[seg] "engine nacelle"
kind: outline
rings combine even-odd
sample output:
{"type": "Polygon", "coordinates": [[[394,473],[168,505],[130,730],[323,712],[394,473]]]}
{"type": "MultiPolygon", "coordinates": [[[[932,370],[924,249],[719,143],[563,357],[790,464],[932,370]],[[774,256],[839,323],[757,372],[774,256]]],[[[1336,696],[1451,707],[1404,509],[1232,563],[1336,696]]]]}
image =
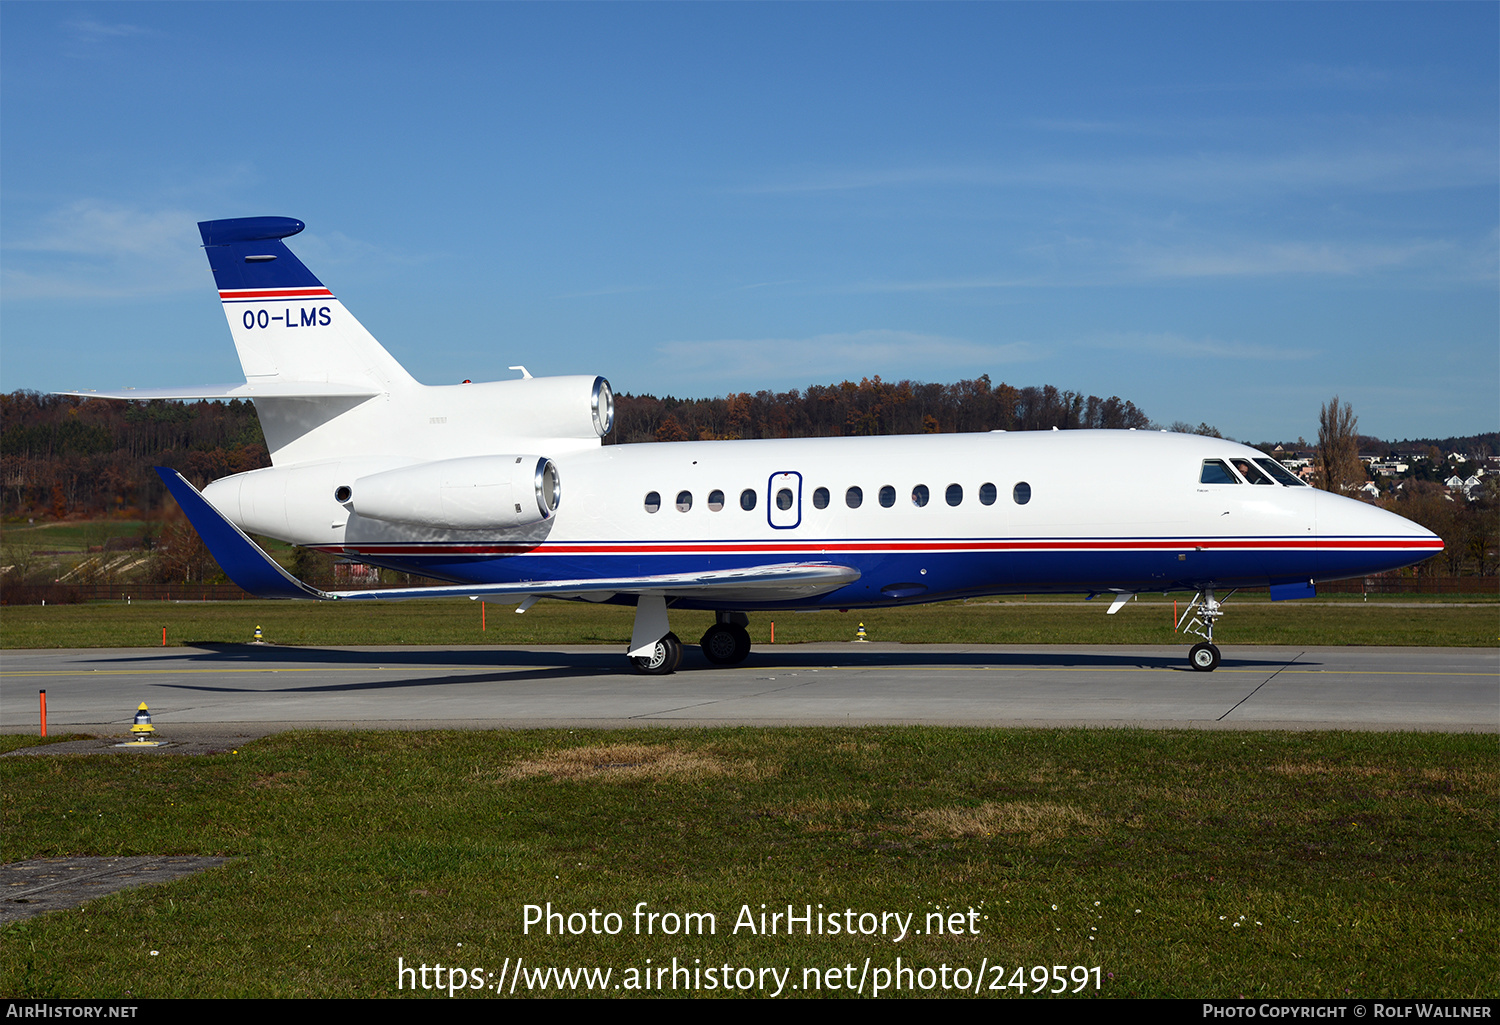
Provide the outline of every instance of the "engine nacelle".
{"type": "Polygon", "coordinates": [[[390,470],[361,477],[334,496],[360,516],[390,522],[448,529],[505,529],[528,526],[551,518],[560,503],[560,481],[556,465],[548,458],[531,455],[492,455],[449,459],[390,470]]]}

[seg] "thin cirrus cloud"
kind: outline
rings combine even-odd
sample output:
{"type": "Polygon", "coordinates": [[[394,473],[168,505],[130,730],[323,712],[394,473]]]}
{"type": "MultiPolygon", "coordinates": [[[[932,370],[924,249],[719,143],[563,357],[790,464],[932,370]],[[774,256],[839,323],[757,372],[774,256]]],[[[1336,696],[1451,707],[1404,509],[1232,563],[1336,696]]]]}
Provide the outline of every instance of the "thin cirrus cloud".
{"type": "Polygon", "coordinates": [[[91,19],[73,19],[63,24],[65,29],[77,40],[90,41],[112,38],[157,34],[153,30],[135,25],[120,23],[106,23],[91,19]]]}
{"type": "Polygon", "coordinates": [[[1192,338],[1179,334],[1163,332],[1111,332],[1097,335],[1081,340],[1080,347],[1095,348],[1188,359],[1229,359],[1293,361],[1310,359],[1319,355],[1318,350],[1275,347],[1209,338],[1192,338]]]}
{"type": "Polygon", "coordinates": [[[935,335],[886,329],[873,329],[796,338],[731,339],[666,343],[656,347],[659,364],[676,378],[733,388],[748,380],[817,383],[848,376],[850,367],[859,367],[861,375],[888,373],[911,374],[914,366],[922,368],[917,376],[925,378],[940,369],[1031,362],[1045,355],[1035,344],[1022,342],[988,345],[935,335]]]}
{"type": "MultiPolygon", "coordinates": [[[[3,292],[7,301],[46,299],[103,299],[155,297],[210,289],[197,223],[199,214],[182,209],[149,209],[82,199],[41,217],[29,234],[4,242],[3,292]]],[[[352,268],[419,265],[434,260],[433,256],[400,252],[337,232],[307,233],[297,235],[296,252],[309,267],[352,268]]]]}
{"type": "Polygon", "coordinates": [[[75,18],[61,24],[64,41],[63,51],[65,56],[85,60],[103,57],[112,52],[116,45],[130,38],[161,36],[160,32],[150,28],[126,23],[110,23],[88,18],[75,18]]]}
{"type": "Polygon", "coordinates": [[[1019,289],[1048,287],[1064,284],[1072,285],[1082,283],[1077,281],[1061,281],[1043,276],[1013,277],[976,275],[959,278],[879,281],[856,284],[840,290],[856,293],[928,293],[1019,289]]]}
{"type": "MultiPolygon", "coordinates": [[[[1091,193],[1168,197],[1175,201],[1215,201],[1225,198],[1345,190],[1367,193],[1421,192],[1444,188],[1490,186],[1494,180],[1492,139],[1463,124],[1392,126],[1388,137],[1368,138],[1330,149],[1315,146],[1281,147],[1272,151],[1226,146],[1203,149],[1201,131],[1097,122],[1038,123],[1041,136],[1063,132],[1128,137],[1184,135],[1185,151],[1146,158],[1111,154],[1098,159],[1017,159],[1002,163],[986,160],[900,167],[825,168],[731,189],[742,194],[817,194],[915,188],[1021,188],[1049,191],[1087,189],[1091,193]]],[[[1214,134],[1245,135],[1224,124],[1214,134]]]]}
{"type": "Polygon", "coordinates": [[[204,287],[195,216],[185,210],[147,210],[81,199],[42,218],[31,234],[5,241],[4,293],[8,300],[47,298],[110,298],[168,294],[204,287]]]}
{"type": "Polygon", "coordinates": [[[1160,247],[1134,247],[1126,252],[1127,266],[1134,272],[1150,278],[1179,278],[1302,275],[1308,274],[1354,276],[1429,262],[1452,252],[1452,243],[1423,240],[1398,244],[1350,244],[1293,242],[1250,244],[1234,248],[1160,247]]]}
{"type": "Polygon", "coordinates": [[[1121,244],[1102,239],[1073,238],[1054,245],[1034,247],[1047,269],[1038,273],[1009,276],[1000,274],[931,279],[874,281],[851,286],[847,291],[881,293],[928,293],[1080,287],[1108,287],[1134,283],[1217,278],[1270,278],[1289,275],[1318,275],[1356,277],[1386,271],[1424,269],[1455,279],[1473,278],[1475,266],[1488,271],[1491,261],[1448,240],[1420,240],[1388,244],[1289,241],[1219,245],[1181,244],[1121,244]]]}

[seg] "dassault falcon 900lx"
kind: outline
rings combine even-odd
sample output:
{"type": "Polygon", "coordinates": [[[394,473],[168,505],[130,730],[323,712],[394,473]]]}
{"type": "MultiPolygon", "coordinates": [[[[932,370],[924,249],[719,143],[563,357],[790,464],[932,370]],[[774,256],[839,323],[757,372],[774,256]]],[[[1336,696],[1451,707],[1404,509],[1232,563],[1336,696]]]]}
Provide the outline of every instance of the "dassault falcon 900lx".
{"type": "Polygon", "coordinates": [[[1366,575],[1413,564],[1443,549],[1441,539],[1414,523],[1361,502],[1311,488],[1258,450],[1220,439],[1146,431],[1068,431],[602,445],[613,423],[613,392],[601,376],[542,377],[474,384],[430,386],[417,383],[283,243],[305,225],[288,217],[255,217],[201,222],[199,228],[247,383],[222,387],[71,393],[123,399],[251,399],[261,419],[273,466],[216,480],[200,493],[173,470],[158,471],[227,575],[260,597],[345,600],[454,596],[513,599],[523,612],[543,596],[635,606],[628,656],[641,673],[672,673],[684,649],[669,627],[669,609],[713,610],[717,620],[700,641],[705,656],[716,665],[741,662],[750,650],[747,613],[763,610],[878,607],[1007,593],[1110,593],[1112,614],[1137,592],[1197,592],[1178,626],[1202,639],[1188,653],[1192,668],[1211,672],[1221,659],[1212,637],[1224,589],[1269,587],[1272,599],[1310,597],[1318,581],[1366,575]],[[249,538],[248,532],[449,583],[437,586],[350,592],[322,592],[288,575],[249,538]]]}

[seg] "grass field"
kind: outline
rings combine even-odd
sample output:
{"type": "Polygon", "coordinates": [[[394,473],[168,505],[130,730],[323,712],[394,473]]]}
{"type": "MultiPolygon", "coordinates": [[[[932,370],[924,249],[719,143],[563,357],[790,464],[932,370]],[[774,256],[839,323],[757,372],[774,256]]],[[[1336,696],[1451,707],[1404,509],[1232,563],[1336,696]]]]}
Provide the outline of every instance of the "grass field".
{"type": "MultiPolygon", "coordinates": [[[[0,606],[0,647],[123,647],[161,645],[163,627],[168,645],[247,642],[258,625],[269,642],[294,645],[471,644],[624,644],[630,637],[633,608],[545,601],[519,616],[508,606],[478,602],[451,600],[390,603],[334,603],[243,601],[215,603],[94,603],[81,606],[0,606]]],[[[1159,598],[1135,601],[1114,616],[1106,615],[1107,602],[991,600],[838,612],[754,614],[749,628],[756,645],[770,644],[771,623],[775,623],[775,643],[852,640],[861,621],[871,639],[909,643],[1080,644],[1186,644],[1173,630],[1173,603],[1159,598]]],[[[1221,645],[1246,644],[1493,646],[1500,642],[1500,602],[1396,599],[1361,601],[1357,595],[1334,601],[1273,603],[1255,596],[1232,599],[1215,635],[1221,645]]],[[[686,642],[694,644],[712,622],[712,613],[672,612],[672,629],[686,642]]]]}
{"type": "MultiPolygon", "coordinates": [[[[1495,997],[1500,988],[1496,850],[1500,781],[1492,735],[876,729],[284,734],[210,757],[55,756],[0,759],[0,833],[7,860],[71,854],[194,854],[234,856],[232,864],[173,884],[128,891],[0,931],[0,990],[10,997],[331,996],[436,995],[415,972],[398,992],[397,963],[463,968],[460,986],[509,984],[534,969],[609,969],[609,995],[640,993],[649,967],[715,968],[716,988],[697,975],[701,995],[770,995],[781,971],[785,995],[845,995],[858,978],[900,987],[887,995],[956,995],[959,984],[990,998],[1056,988],[1052,965],[1064,966],[1064,990],[1111,997],[1495,997]],[[761,935],[762,907],[837,914],[911,916],[908,935],[761,935]],[[634,909],[648,913],[714,915],[714,929],[688,935],[668,916],[638,935],[634,909]],[[584,932],[525,930],[526,906],[550,904],[584,932]]],[[[519,984],[515,995],[586,995],[587,984],[552,981],[519,984]]]]}
{"type": "Polygon", "coordinates": [[[7,545],[19,545],[51,551],[82,552],[116,538],[138,538],[150,531],[155,524],[144,520],[100,519],[34,523],[29,524],[12,520],[5,523],[3,529],[3,542],[7,545]]]}

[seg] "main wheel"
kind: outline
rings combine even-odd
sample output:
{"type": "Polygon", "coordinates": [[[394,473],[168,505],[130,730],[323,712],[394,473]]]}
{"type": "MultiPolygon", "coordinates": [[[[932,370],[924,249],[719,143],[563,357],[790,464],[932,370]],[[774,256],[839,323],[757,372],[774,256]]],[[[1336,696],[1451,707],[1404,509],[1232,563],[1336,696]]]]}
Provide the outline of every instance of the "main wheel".
{"type": "Polygon", "coordinates": [[[675,671],[680,664],[683,651],[681,642],[674,633],[668,633],[657,642],[651,654],[643,657],[632,657],[630,660],[636,672],[648,675],[666,675],[675,671]]]}
{"type": "Polygon", "coordinates": [[[716,624],[707,630],[701,639],[700,645],[705,655],[711,663],[718,665],[738,664],[747,657],[751,647],[749,633],[742,627],[726,624],[716,624]]]}
{"type": "Polygon", "coordinates": [[[1221,660],[1220,650],[1213,643],[1202,642],[1190,648],[1189,657],[1190,664],[1195,671],[1210,672],[1217,668],[1221,660]]]}

